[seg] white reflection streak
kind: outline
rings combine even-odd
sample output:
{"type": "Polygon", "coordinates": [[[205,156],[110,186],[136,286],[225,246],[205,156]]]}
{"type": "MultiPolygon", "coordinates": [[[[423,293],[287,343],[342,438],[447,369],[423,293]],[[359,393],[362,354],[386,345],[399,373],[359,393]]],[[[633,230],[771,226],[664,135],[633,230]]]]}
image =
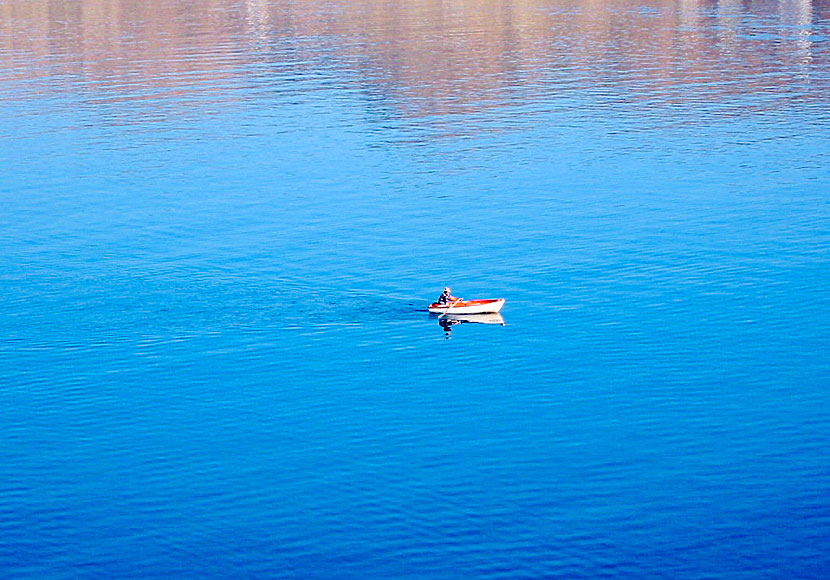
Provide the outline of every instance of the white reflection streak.
{"type": "Polygon", "coordinates": [[[681,0],[680,3],[679,15],[681,24],[688,26],[694,26],[701,17],[700,6],[700,0],[681,0]]]}
{"type": "Polygon", "coordinates": [[[795,32],[794,49],[802,79],[806,79],[809,75],[809,68],[812,62],[812,0],[780,0],[779,11],[782,23],[792,26],[795,32]]]}
{"type": "Polygon", "coordinates": [[[251,36],[263,40],[267,39],[268,31],[268,12],[269,0],[245,0],[245,5],[247,12],[246,20],[251,36]]]}
{"type": "Polygon", "coordinates": [[[723,51],[728,54],[732,54],[738,46],[738,34],[740,22],[740,17],[742,9],[741,4],[743,0],[722,0],[717,3],[718,35],[723,51]]]}

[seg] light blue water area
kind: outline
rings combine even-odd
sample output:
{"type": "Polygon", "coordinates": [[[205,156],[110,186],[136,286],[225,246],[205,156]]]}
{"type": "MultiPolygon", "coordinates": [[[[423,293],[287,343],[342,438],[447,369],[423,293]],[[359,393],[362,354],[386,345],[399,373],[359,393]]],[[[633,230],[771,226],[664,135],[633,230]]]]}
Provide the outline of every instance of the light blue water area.
{"type": "Polygon", "coordinates": [[[500,3],[397,3],[269,3],[226,0],[205,11],[168,0],[123,4],[121,13],[97,19],[98,2],[81,2],[85,21],[64,1],[45,14],[8,0],[1,5],[0,77],[0,576],[14,578],[391,578],[820,578],[829,574],[830,232],[830,61],[827,7],[802,0],[742,4],[703,2],[500,3]],[[442,324],[424,310],[448,283],[462,297],[505,297],[504,324],[442,324]]]}

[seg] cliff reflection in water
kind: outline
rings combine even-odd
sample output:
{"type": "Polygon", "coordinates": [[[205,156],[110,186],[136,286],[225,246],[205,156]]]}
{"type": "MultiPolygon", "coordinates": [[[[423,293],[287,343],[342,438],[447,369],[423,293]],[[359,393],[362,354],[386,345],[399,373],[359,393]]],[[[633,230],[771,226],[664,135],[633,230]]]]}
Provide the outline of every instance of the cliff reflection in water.
{"type": "Polygon", "coordinates": [[[816,51],[813,37],[825,37],[830,4],[808,0],[765,2],[682,0],[579,0],[469,0],[449,3],[438,0],[302,0],[288,3],[259,0],[211,0],[188,4],[173,0],[97,0],[34,2],[27,0],[8,0],[0,4],[0,82],[19,81],[23,91],[75,90],[79,84],[89,99],[152,99],[174,94],[179,107],[183,96],[193,95],[193,105],[233,99],[237,83],[277,83],[273,90],[290,90],[284,75],[294,78],[330,67],[355,73],[350,77],[357,88],[390,100],[398,114],[410,117],[479,111],[485,107],[538,101],[578,90],[592,91],[598,99],[639,100],[670,105],[695,97],[729,105],[730,95],[773,94],[756,102],[757,109],[775,108],[779,98],[828,99],[827,51],[816,51]]]}

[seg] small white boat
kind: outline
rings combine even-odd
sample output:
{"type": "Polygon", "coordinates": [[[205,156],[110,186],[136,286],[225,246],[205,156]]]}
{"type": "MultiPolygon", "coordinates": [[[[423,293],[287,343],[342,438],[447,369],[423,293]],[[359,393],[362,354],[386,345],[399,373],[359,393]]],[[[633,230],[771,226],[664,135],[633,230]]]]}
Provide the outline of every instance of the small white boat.
{"type": "Polygon", "coordinates": [[[462,301],[448,304],[442,304],[434,303],[429,305],[428,309],[429,313],[444,314],[448,312],[452,314],[473,314],[496,313],[500,311],[505,303],[505,299],[501,298],[497,299],[486,299],[462,301]]]}

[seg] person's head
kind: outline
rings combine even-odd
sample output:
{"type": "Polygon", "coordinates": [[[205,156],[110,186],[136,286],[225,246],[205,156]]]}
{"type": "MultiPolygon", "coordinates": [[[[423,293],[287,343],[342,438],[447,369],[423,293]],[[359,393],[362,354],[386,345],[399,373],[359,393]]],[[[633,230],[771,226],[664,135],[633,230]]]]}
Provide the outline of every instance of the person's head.
{"type": "Polygon", "coordinates": [[[448,293],[447,294],[451,293],[451,288],[449,287],[445,287],[444,289],[444,293],[448,293]]]}

